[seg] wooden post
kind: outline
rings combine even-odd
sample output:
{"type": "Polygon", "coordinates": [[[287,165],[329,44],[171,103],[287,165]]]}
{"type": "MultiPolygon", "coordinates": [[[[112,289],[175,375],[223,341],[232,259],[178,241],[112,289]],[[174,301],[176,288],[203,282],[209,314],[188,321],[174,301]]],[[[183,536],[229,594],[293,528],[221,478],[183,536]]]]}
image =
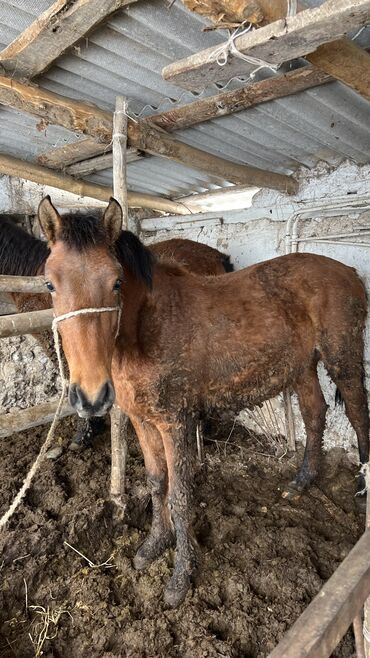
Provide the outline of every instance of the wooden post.
{"type": "Polygon", "coordinates": [[[296,451],[296,441],[295,426],[293,409],[292,407],[291,394],[290,390],[283,390],[284,407],[286,430],[287,444],[289,451],[296,451]]]}
{"type": "MultiPolygon", "coordinates": [[[[115,199],[120,203],[122,210],[122,228],[127,230],[129,225],[128,210],[126,168],[127,136],[127,104],[124,97],[118,96],[116,100],[116,108],[113,119],[113,194],[115,199]]],[[[118,506],[124,509],[125,505],[125,483],[127,452],[127,442],[126,435],[128,419],[122,413],[118,406],[114,405],[111,412],[111,457],[112,461],[111,472],[111,498],[118,506]]]]}

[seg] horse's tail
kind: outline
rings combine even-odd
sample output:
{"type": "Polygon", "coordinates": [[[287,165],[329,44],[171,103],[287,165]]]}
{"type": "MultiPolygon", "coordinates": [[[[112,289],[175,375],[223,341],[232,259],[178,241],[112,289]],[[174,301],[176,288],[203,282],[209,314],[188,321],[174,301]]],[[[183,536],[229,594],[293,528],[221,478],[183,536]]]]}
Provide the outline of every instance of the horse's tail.
{"type": "Polygon", "coordinates": [[[226,254],[223,254],[222,257],[222,264],[226,273],[233,272],[234,270],[234,266],[232,262],[230,260],[230,256],[226,254]]]}

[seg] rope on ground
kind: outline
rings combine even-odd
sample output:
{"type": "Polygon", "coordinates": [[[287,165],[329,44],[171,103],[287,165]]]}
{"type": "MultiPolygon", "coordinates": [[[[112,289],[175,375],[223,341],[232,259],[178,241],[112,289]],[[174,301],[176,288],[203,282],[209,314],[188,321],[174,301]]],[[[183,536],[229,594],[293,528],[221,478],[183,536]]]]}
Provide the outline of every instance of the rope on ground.
{"type": "Polygon", "coordinates": [[[115,337],[117,338],[119,332],[121,316],[121,306],[115,307],[91,308],[76,310],[54,318],[52,325],[54,344],[58,361],[59,372],[62,383],[62,388],[60,397],[54,417],[45,441],[36,459],[28,472],[18,493],[9,507],[0,519],[0,530],[4,527],[17,508],[30,487],[32,480],[45,456],[46,453],[54,437],[56,425],[60,417],[61,410],[66,392],[67,388],[67,382],[65,378],[58,331],[58,323],[64,320],[80,315],[92,313],[98,313],[118,311],[117,326],[115,337]]]}

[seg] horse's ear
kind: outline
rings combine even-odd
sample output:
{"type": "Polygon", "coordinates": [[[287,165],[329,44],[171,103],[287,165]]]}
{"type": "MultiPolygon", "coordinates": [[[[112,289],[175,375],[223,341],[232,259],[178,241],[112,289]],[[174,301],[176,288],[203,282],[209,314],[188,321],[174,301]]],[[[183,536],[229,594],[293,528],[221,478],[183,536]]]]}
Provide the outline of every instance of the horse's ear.
{"type": "Polygon", "coordinates": [[[55,207],[53,205],[51,201],[50,196],[46,196],[40,203],[38,209],[38,217],[41,228],[45,236],[50,244],[55,243],[61,227],[61,218],[55,207]]]}
{"type": "Polygon", "coordinates": [[[111,197],[108,205],[104,213],[103,217],[103,221],[109,241],[112,245],[116,242],[121,233],[122,229],[122,209],[119,203],[112,197],[111,197]]]}

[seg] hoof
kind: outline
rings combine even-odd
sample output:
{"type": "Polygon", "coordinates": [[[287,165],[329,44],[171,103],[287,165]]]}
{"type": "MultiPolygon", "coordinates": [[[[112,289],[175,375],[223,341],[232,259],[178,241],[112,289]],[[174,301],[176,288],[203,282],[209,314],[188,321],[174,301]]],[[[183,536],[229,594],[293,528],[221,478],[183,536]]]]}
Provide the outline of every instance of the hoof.
{"type": "Polygon", "coordinates": [[[290,500],[299,500],[303,491],[304,487],[302,485],[298,484],[296,480],[292,480],[284,489],[284,490],[281,495],[283,499],[290,500]]]}
{"type": "Polygon", "coordinates": [[[190,579],[188,576],[184,576],[181,580],[181,583],[179,583],[179,579],[172,577],[169,583],[164,592],[164,599],[165,605],[171,608],[176,608],[183,603],[188,592],[190,588],[190,579]]]}
{"type": "Polygon", "coordinates": [[[133,562],[135,570],[142,570],[149,566],[153,561],[161,556],[165,551],[168,548],[173,544],[173,537],[172,533],[165,533],[161,538],[157,539],[149,536],[139,548],[134,558],[133,562]]]}

